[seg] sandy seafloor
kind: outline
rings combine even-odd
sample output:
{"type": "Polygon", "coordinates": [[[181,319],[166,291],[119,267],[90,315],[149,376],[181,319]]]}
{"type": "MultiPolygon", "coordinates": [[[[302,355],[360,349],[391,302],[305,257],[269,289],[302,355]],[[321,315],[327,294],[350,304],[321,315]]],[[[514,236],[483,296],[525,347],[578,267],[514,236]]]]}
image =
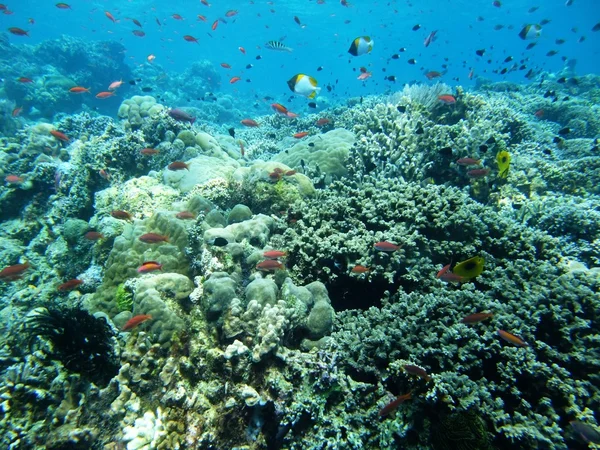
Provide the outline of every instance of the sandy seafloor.
{"type": "MultiPolygon", "coordinates": [[[[1,326],[0,375],[0,447],[10,449],[578,449],[595,447],[600,399],[600,270],[600,157],[600,77],[565,72],[540,74],[528,84],[479,82],[472,90],[440,83],[408,85],[387,96],[354,97],[341,104],[292,118],[265,109],[252,117],[258,127],[215,125],[239,114],[231,98],[207,99],[204,108],[181,108],[197,120],[183,120],[161,99],[151,95],[120,98],[117,119],[89,111],[58,114],[48,121],[40,110],[38,119],[11,117],[12,103],[3,101],[0,153],[0,264],[1,326]],[[382,409],[397,397],[411,393],[392,412],[382,409]],[[492,313],[486,320],[462,323],[472,313],[492,313]],[[456,162],[464,157],[476,160],[466,165],[456,162]],[[454,96],[452,104],[439,99],[444,95],[454,96]],[[475,257],[476,264],[460,264],[475,257]]],[[[6,79],[4,89],[35,89],[38,105],[60,104],[68,80],[57,76],[28,87],[6,79]]],[[[197,63],[196,73],[213,70],[207,64],[197,63]]]]}

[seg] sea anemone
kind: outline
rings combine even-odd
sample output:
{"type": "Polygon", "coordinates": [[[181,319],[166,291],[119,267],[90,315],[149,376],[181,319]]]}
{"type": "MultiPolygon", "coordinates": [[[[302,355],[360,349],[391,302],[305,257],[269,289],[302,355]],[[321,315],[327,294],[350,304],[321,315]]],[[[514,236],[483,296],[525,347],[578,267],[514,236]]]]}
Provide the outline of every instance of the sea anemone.
{"type": "Polygon", "coordinates": [[[110,379],[118,373],[119,367],[119,357],[114,344],[114,333],[105,319],[92,316],[88,311],[77,306],[64,307],[37,308],[30,313],[26,320],[26,330],[29,336],[30,347],[38,337],[46,339],[52,343],[53,351],[56,356],[69,371],[75,372],[100,385],[106,385],[110,379]]]}

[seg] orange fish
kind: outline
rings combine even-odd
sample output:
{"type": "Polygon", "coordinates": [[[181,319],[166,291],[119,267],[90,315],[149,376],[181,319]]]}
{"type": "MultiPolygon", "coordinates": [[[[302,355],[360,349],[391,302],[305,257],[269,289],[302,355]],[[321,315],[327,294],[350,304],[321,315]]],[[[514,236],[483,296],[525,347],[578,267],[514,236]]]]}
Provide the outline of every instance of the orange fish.
{"type": "Polygon", "coordinates": [[[11,115],[13,116],[11,117],[17,117],[22,112],[23,108],[24,107],[15,107],[12,111],[11,115]]]}
{"type": "Polygon", "coordinates": [[[246,49],[245,51],[244,47],[240,47],[242,46],[238,47],[238,48],[241,53],[245,55],[246,53],[246,49]]]}
{"type": "Polygon", "coordinates": [[[30,266],[29,262],[24,262],[26,263],[13,265],[6,267],[0,271],[0,280],[5,281],[14,281],[20,279],[24,273],[30,266]]]}
{"type": "Polygon", "coordinates": [[[287,256],[287,252],[278,250],[271,250],[263,252],[263,256],[264,258],[272,260],[275,260],[279,258],[283,258],[287,256]]]}
{"type": "Polygon", "coordinates": [[[184,20],[182,16],[178,14],[173,14],[172,17],[173,19],[178,20],[184,20]]]}
{"type": "Polygon", "coordinates": [[[19,82],[24,83],[33,83],[33,80],[29,78],[25,77],[20,77],[16,80],[19,82]]]}
{"type": "Polygon", "coordinates": [[[139,239],[141,241],[148,244],[153,244],[163,242],[169,242],[168,236],[162,235],[155,233],[147,233],[140,236],[139,239]]]}
{"type": "Polygon", "coordinates": [[[229,80],[230,84],[233,84],[241,80],[242,79],[238,76],[235,76],[233,77],[229,80]]]}
{"type": "Polygon", "coordinates": [[[90,93],[90,90],[91,89],[78,86],[68,89],[72,93],[80,94],[78,93],[86,93],[84,92],[90,93]]]}
{"type": "Polygon", "coordinates": [[[58,139],[64,142],[70,142],[70,139],[63,133],[59,131],[55,130],[51,130],[50,133],[53,136],[57,139],[58,139]]]}
{"type": "Polygon", "coordinates": [[[285,115],[289,112],[288,111],[286,107],[278,103],[273,103],[272,105],[271,103],[271,108],[276,112],[280,114],[285,115]]]}
{"type": "Polygon", "coordinates": [[[372,72],[363,72],[365,73],[361,73],[357,78],[359,80],[365,80],[371,77],[372,76],[372,72]]]}
{"type": "Polygon", "coordinates": [[[153,271],[162,270],[163,265],[156,261],[146,261],[142,263],[142,264],[137,270],[138,273],[148,273],[153,271]]]}
{"type": "Polygon", "coordinates": [[[82,284],[83,284],[83,280],[77,279],[72,279],[60,285],[56,288],[61,292],[70,291],[74,289],[78,286],[82,284]]]}
{"type": "Polygon", "coordinates": [[[426,73],[425,74],[425,75],[429,80],[442,77],[442,73],[441,73],[437,71],[430,71],[426,73]]]}
{"type": "Polygon", "coordinates": [[[322,118],[318,120],[317,119],[316,126],[318,127],[322,127],[330,123],[330,119],[326,118],[322,118]]]}
{"type": "Polygon", "coordinates": [[[98,93],[95,97],[99,99],[105,99],[115,95],[115,92],[105,91],[98,93]]]}
{"type": "Polygon", "coordinates": [[[183,36],[184,40],[185,40],[189,42],[193,42],[198,44],[198,39],[190,35],[185,35],[183,36]]]}
{"type": "Polygon", "coordinates": [[[474,324],[490,318],[493,318],[493,313],[488,313],[482,312],[484,313],[475,313],[468,315],[461,320],[462,323],[467,324],[474,324]]]}
{"type": "Polygon", "coordinates": [[[202,15],[197,15],[198,20],[205,22],[207,21],[206,17],[202,15]]]}
{"type": "Polygon", "coordinates": [[[152,315],[136,315],[130,319],[126,322],[122,329],[122,331],[126,331],[127,330],[132,329],[145,322],[152,319],[152,315]]]}
{"type": "Polygon", "coordinates": [[[10,174],[5,177],[5,182],[6,182],[10,184],[19,184],[23,182],[24,180],[24,178],[13,174],[10,174]]]}
{"type": "Polygon", "coordinates": [[[139,151],[143,155],[154,155],[159,153],[159,150],[152,148],[145,148],[139,151]]]}
{"type": "Polygon", "coordinates": [[[115,90],[120,87],[123,83],[123,81],[121,80],[117,81],[115,81],[110,84],[108,88],[109,91],[115,90]]]}
{"type": "Polygon", "coordinates": [[[367,273],[371,270],[370,269],[362,265],[355,265],[351,270],[352,273],[360,274],[367,273]]]}
{"type": "Polygon", "coordinates": [[[226,17],[232,17],[238,14],[238,11],[236,10],[228,10],[225,14],[226,17]]]}
{"type": "Polygon", "coordinates": [[[468,278],[456,274],[450,271],[446,271],[439,276],[439,279],[445,282],[463,283],[469,280],[468,279],[468,278]]]}
{"type": "Polygon", "coordinates": [[[436,278],[440,278],[441,277],[448,272],[451,266],[451,263],[450,263],[446,265],[436,274],[436,278]]]}
{"type": "Polygon", "coordinates": [[[306,132],[299,132],[294,134],[293,137],[296,139],[300,139],[305,137],[309,135],[309,133],[305,131],[306,132]]]}
{"type": "Polygon", "coordinates": [[[498,330],[497,333],[501,338],[510,343],[521,347],[529,347],[529,344],[527,343],[519,337],[503,330],[498,330]]]}
{"type": "Polygon", "coordinates": [[[285,269],[282,263],[276,260],[272,259],[268,259],[266,260],[261,262],[256,265],[256,269],[264,271],[273,271],[285,269]]]}
{"type": "Polygon", "coordinates": [[[241,119],[241,124],[248,127],[259,127],[259,125],[256,121],[252,119],[247,118],[242,120],[241,119]]]}
{"type": "Polygon", "coordinates": [[[377,250],[387,252],[392,252],[396,251],[400,249],[400,246],[391,243],[386,241],[382,241],[375,244],[374,243],[374,248],[377,250]]]}
{"type": "Polygon", "coordinates": [[[454,104],[456,103],[456,99],[453,95],[447,94],[442,95],[438,96],[438,99],[442,102],[446,104],[454,104]]]}
{"type": "Polygon", "coordinates": [[[389,414],[398,408],[403,402],[412,398],[412,394],[411,392],[401,395],[400,395],[395,399],[383,407],[379,412],[379,417],[383,417],[389,414]]]}
{"type": "Polygon", "coordinates": [[[456,163],[463,166],[478,165],[481,163],[481,160],[470,157],[464,157],[466,158],[461,158],[456,161],[456,163]]]}
{"type": "Polygon", "coordinates": [[[55,6],[60,9],[71,9],[71,6],[65,3],[57,3],[55,6]]]}
{"type": "Polygon", "coordinates": [[[116,21],[114,17],[109,11],[105,11],[105,16],[110,19],[113,23],[116,23],[116,21]]]}
{"type": "Polygon", "coordinates": [[[216,30],[219,22],[219,20],[215,20],[212,25],[211,28],[214,32],[216,30]]]}
{"type": "Polygon", "coordinates": [[[542,108],[534,113],[535,117],[537,117],[539,119],[543,118],[545,114],[545,112],[542,108]]]}
{"type": "Polygon", "coordinates": [[[223,63],[219,64],[222,65],[220,66],[226,69],[231,69],[231,66],[227,63],[223,63]]]}
{"type": "Polygon", "coordinates": [[[479,169],[474,169],[467,171],[467,175],[468,177],[477,179],[478,178],[482,178],[488,175],[490,171],[488,168],[481,168],[479,169]]]}

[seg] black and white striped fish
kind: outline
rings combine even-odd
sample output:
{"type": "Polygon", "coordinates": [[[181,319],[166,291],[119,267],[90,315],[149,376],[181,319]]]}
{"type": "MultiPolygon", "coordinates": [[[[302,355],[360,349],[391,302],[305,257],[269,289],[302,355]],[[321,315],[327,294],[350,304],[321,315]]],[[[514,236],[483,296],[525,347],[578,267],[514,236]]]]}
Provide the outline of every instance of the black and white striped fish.
{"type": "Polygon", "coordinates": [[[291,48],[286,46],[282,43],[283,42],[271,40],[273,41],[268,41],[265,45],[266,48],[277,51],[287,52],[291,52],[294,50],[291,48]]]}

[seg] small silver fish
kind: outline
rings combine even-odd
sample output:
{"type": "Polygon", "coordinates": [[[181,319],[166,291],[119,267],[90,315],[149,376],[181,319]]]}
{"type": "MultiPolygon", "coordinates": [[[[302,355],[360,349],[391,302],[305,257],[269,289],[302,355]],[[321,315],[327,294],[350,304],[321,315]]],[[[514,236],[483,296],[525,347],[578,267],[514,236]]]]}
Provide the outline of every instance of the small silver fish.
{"type": "Polygon", "coordinates": [[[282,43],[283,42],[271,40],[273,41],[268,41],[265,45],[266,48],[277,51],[287,52],[291,52],[294,50],[291,48],[286,46],[282,43]]]}

